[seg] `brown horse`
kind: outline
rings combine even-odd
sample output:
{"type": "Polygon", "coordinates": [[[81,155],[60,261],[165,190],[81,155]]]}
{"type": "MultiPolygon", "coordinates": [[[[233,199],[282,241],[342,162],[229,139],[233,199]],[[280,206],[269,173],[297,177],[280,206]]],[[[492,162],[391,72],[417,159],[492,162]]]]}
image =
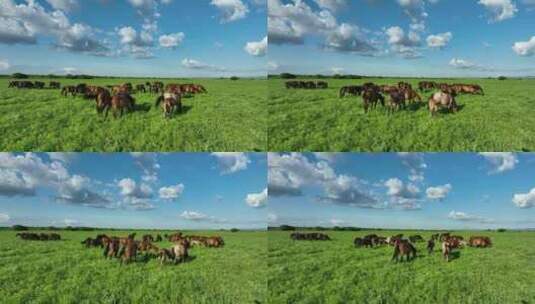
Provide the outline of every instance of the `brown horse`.
{"type": "Polygon", "coordinates": [[[380,94],[378,90],[372,89],[365,89],[364,93],[362,94],[364,110],[366,114],[368,112],[368,108],[371,107],[372,109],[376,108],[378,102],[382,102],[381,103],[384,107],[385,103],[384,97],[380,94]]]}
{"type": "Polygon", "coordinates": [[[481,248],[490,247],[492,246],[492,243],[490,238],[485,236],[471,236],[469,240],[468,245],[472,247],[477,247],[481,248]]]}
{"type": "Polygon", "coordinates": [[[435,243],[433,238],[432,237],[429,241],[428,239],[427,246],[428,254],[431,254],[432,253],[434,249],[435,243]]]}
{"type": "Polygon", "coordinates": [[[388,108],[388,112],[390,113],[394,113],[392,112],[397,111],[403,108],[405,108],[406,105],[405,100],[405,95],[402,91],[398,90],[394,90],[389,93],[390,99],[389,98],[388,108]]]}
{"type": "Polygon", "coordinates": [[[396,239],[395,243],[394,248],[394,253],[392,259],[392,260],[396,260],[396,262],[398,262],[400,258],[402,262],[403,260],[403,256],[407,257],[406,258],[406,261],[410,261],[412,259],[416,258],[417,249],[407,240],[396,239]]]}
{"type": "Polygon", "coordinates": [[[109,92],[109,91],[106,90],[99,93],[96,98],[96,109],[97,113],[101,113],[106,109],[110,109],[111,105],[112,98],[109,92]]]}
{"type": "Polygon", "coordinates": [[[105,238],[102,240],[104,245],[104,249],[103,254],[105,258],[110,258],[117,257],[119,253],[120,247],[120,242],[118,238],[114,237],[110,238],[105,238]]]}
{"type": "Polygon", "coordinates": [[[129,236],[124,242],[123,240],[123,246],[119,255],[121,258],[121,264],[125,263],[126,264],[127,264],[136,258],[138,246],[136,242],[133,238],[129,236]]]}
{"type": "MultiPolygon", "coordinates": [[[[129,111],[133,111],[135,103],[135,99],[130,95],[126,93],[120,93],[113,96],[111,100],[111,110],[112,108],[114,118],[118,117],[117,116],[117,112],[119,112],[121,117],[122,117],[123,113],[125,110],[129,111]]],[[[109,106],[105,111],[105,117],[107,117],[109,109],[109,106]]]]}
{"type": "Polygon", "coordinates": [[[411,88],[405,88],[403,90],[405,98],[406,101],[410,103],[414,103],[416,99],[418,102],[422,102],[421,96],[414,90],[411,88]]]}
{"type": "Polygon", "coordinates": [[[208,237],[204,242],[206,247],[222,247],[224,244],[223,240],[221,237],[217,236],[218,237],[208,237]]]}

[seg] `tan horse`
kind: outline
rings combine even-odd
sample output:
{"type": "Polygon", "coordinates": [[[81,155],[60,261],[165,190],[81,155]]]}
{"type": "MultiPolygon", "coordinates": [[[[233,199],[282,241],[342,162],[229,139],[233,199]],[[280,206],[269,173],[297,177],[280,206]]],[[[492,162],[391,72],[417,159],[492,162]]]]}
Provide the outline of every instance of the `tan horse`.
{"type": "Polygon", "coordinates": [[[432,116],[434,116],[439,109],[440,108],[445,108],[453,112],[457,112],[458,108],[456,102],[454,98],[451,94],[443,92],[436,92],[429,98],[428,103],[430,114],[432,116]]]}

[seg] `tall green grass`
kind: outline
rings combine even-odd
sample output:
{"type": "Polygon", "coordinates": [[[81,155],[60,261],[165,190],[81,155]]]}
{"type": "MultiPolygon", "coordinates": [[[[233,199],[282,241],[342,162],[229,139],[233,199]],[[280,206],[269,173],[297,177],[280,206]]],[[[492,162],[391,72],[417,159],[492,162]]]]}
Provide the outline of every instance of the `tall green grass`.
{"type": "MultiPolygon", "coordinates": [[[[425,101],[430,96],[431,92],[423,94],[424,102],[408,109],[389,116],[381,106],[365,115],[361,97],[338,98],[339,89],[345,85],[356,85],[371,81],[380,84],[394,84],[402,79],[374,79],[350,80],[328,79],[329,89],[323,90],[286,89],[282,79],[269,79],[269,95],[268,146],[270,151],[448,151],[535,151],[535,83],[535,79],[514,79],[502,81],[490,79],[449,79],[435,80],[440,82],[455,83],[460,82],[481,84],[486,95],[462,95],[456,99],[461,108],[457,114],[443,113],[434,118],[430,117],[425,101]]],[[[418,79],[404,79],[417,88],[418,79]]]]}
{"type": "MultiPolygon", "coordinates": [[[[80,98],[62,97],[59,90],[33,90],[8,88],[8,79],[0,79],[0,150],[5,151],[91,151],[104,152],[127,151],[265,151],[267,146],[267,105],[266,80],[245,79],[234,81],[226,79],[193,79],[167,80],[163,82],[196,83],[204,85],[208,89],[208,94],[199,94],[192,98],[183,98],[185,113],[176,115],[171,119],[163,119],[160,107],[153,106],[157,96],[146,93],[135,94],[137,104],[147,109],[128,114],[119,119],[113,119],[111,112],[107,120],[96,114],[94,102],[80,98]]],[[[135,84],[145,83],[145,79],[101,79],[81,80],[55,79],[63,85],[82,83],[97,85],[117,84],[128,82],[135,84]]]]}
{"type": "MultiPolygon", "coordinates": [[[[214,231],[187,232],[187,234],[220,235],[225,239],[224,248],[203,248],[195,247],[189,252],[193,259],[186,263],[175,265],[160,265],[156,259],[143,260],[140,256],[136,263],[121,266],[119,260],[106,260],[102,255],[102,250],[94,248],[88,249],[79,243],[87,237],[94,237],[98,232],[60,232],[64,240],[55,242],[29,241],[19,240],[13,231],[0,231],[0,302],[5,303],[245,303],[266,302],[267,293],[266,284],[267,267],[266,232],[239,232],[235,233],[214,231]]],[[[131,232],[110,231],[105,233],[124,236],[131,232]]],[[[155,243],[161,248],[170,248],[171,242],[155,243]]],[[[145,232],[137,231],[138,239],[145,232]]]]}
{"type": "MultiPolygon", "coordinates": [[[[532,285],[535,274],[535,232],[455,232],[466,237],[470,235],[487,235],[493,239],[493,248],[461,248],[459,257],[447,263],[442,259],[438,243],[433,254],[428,255],[425,249],[427,243],[417,243],[418,256],[414,261],[395,263],[390,261],[393,251],[392,247],[386,246],[375,248],[355,248],[352,241],[354,237],[374,233],[385,236],[394,235],[401,231],[325,232],[334,240],[330,241],[292,241],[289,237],[290,232],[270,231],[268,235],[269,243],[268,255],[269,271],[268,279],[269,303],[479,303],[483,304],[522,303],[535,303],[535,290],[532,285]]],[[[403,231],[406,236],[415,233],[429,239],[431,232],[403,231]]]]}

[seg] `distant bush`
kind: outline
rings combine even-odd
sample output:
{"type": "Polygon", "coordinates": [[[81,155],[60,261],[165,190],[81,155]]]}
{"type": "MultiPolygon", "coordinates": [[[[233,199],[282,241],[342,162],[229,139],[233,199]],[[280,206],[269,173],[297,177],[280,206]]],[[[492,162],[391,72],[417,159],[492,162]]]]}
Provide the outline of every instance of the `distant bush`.
{"type": "Polygon", "coordinates": [[[229,78],[231,79],[229,80],[237,81],[235,80],[239,80],[239,77],[235,76],[233,76],[229,78]]]}
{"type": "Polygon", "coordinates": [[[498,231],[496,232],[506,232],[506,229],[504,228],[500,228],[496,230],[498,231]]]}
{"type": "Polygon", "coordinates": [[[292,226],[286,225],[281,225],[280,228],[281,230],[286,231],[291,231],[296,230],[296,228],[292,226]]]}
{"type": "Polygon", "coordinates": [[[500,76],[496,79],[501,80],[507,80],[507,77],[503,76],[500,76]]]}
{"type": "Polygon", "coordinates": [[[281,73],[280,76],[280,78],[285,79],[295,79],[296,77],[296,75],[288,73],[281,73]]]}
{"type": "Polygon", "coordinates": [[[20,225],[14,225],[13,224],[12,229],[18,231],[23,231],[28,230],[28,227],[20,225]]]}
{"type": "Polygon", "coordinates": [[[13,75],[12,73],[12,78],[17,79],[25,79],[29,78],[29,76],[25,74],[19,73],[14,73],[13,75]]]}
{"type": "Polygon", "coordinates": [[[240,230],[236,228],[231,228],[230,231],[233,232],[237,232],[240,230]]]}

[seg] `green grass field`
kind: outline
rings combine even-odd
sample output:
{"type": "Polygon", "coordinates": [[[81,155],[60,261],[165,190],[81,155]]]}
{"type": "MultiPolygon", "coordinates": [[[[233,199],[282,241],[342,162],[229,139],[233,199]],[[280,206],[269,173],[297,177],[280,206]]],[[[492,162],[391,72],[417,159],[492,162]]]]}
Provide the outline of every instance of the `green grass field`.
{"type": "MultiPolygon", "coordinates": [[[[377,248],[354,248],[352,241],[355,236],[361,236],[371,233],[387,236],[396,234],[400,231],[325,232],[331,237],[333,241],[292,241],[289,237],[290,232],[270,231],[268,235],[268,261],[269,266],[268,285],[270,303],[477,303],[485,304],[498,303],[535,303],[535,290],[532,285],[535,274],[535,232],[455,232],[463,236],[476,235],[487,235],[493,239],[493,248],[465,248],[460,250],[460,256],[448,263],[443,260],[438,247],[430,257],[425,250],[426,243],[417,243],[418,257],[414,261],[395,263],[390,261],[393,251],[393,247],[385,246],[377,248]]],[[[402,231],[407,236],[413,233],[421,234],[425,239],[429,239],[431,232],[402,231]]]]}
{"type": "MultiPolygon", "coordinates": [[[[375,78],[356,80],[325,79],[329,84],[329,89],[323,90],[286,89],[282,79],[269,79],[269,89],[268,110],[269,114],[268,129],[268,151],[457,151],[535,151],[535,79],[517,80],[512,79],[503,81],[488,79],[433,79],[438,82],[457,83],[478,83],[484,88],[485,95],[463,95],[457,98],[457,103],[462,107],[456,115],[443,113],[434,118],[430,117],[426,102],[389,116],[381,106],[366,115],[363,110],[361,97],[338,98],[339,89],[346,85],[356,85],[371,81],[378,84],[394,84],[402,79],[375,78]]],[[[418,79],[404,79],[417,88],[418,79]]],[[[425,102],[432,92],[422,95],[425,102]]]]}
{"type": "MultiPolygon", "coordinates": [[[[63,241],[28,241],[17,239],[13,230],[0,230],[0,302],[5,303],[260,303],[265,303],[267,295],[266,282],[267,269],[266,232],[253,232],[189,231],[185,234],[220,235],[226,240],[223,248],[194,248],[189,251],[194,258],[186,263],[175,265],[160,265],[156,258],[145,261],[141,258],[135,263],[121,266],[119,260],[105,260],[101,248],[88,249],[79,243],[87,237],[93,237],[99,233],[124,236],[133,231],[99,231],[91,232],[60,231],[63,241]]],[[[155,243],[160,248],[170,248],[171,242],[155,243]]],[[[137,231],[137,240],[141,237],[143,231],[137,231]]]]}
{"type": "MultiPolygon", "coordinates": [[[[148,93],[135,94],[136,102],[141,110],[129,114],[120,119],[113,119],[111,113],[107,120],[96,114],[94,102],[80,98],[62,97],[59,90],[35,90],[7,88],[9,79],[0,79],[0,151],[92,151],[103,152],[126,151],[211,151],[265,151],[267,147],[267,105],[266,80],[245,79],[234,81],[226,79],[167,79],[162,82],[199,83],[206,87],[209,93],[197,95],[193,98],[183,98],[186,112],[167,120],[162,117],[161,108],[153,106],[157,96],[148,93]]],[[[145,79],[101,79],[79,80],[53,79],[64,85],[82,83],[97,85],[117,84],[128,82],[134,84],[145,83],[145,79]]],[[[34,79],[46,82],[48,86],[48,79],[34,79]]]]}

